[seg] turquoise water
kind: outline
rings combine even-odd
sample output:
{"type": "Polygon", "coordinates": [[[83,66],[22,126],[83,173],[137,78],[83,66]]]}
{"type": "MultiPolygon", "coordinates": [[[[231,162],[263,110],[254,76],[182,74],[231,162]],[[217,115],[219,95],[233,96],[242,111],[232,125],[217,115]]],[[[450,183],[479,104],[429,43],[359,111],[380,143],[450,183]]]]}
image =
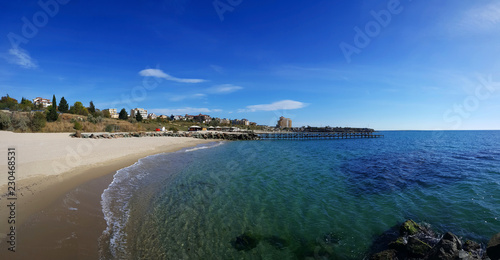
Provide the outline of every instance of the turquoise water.
{"type": "Polygon", "coordinates": [[[450,231],[462,237],[485,243],[494,234],[500,231],[500,131],[452,131],[446,132],[383,132],[385,138],[373,139],[302,141],[255,141],[219,142],[174,153],[151,156],[130,167],[118,171],[113,182],[103,195],[102,203],[108,226],[100,241],[102,259],[363,259],[367,254],[374,239],[388,229],[409,218],[428,224],[438,232],[450,231]],[[255,247],[242,250],[235,241],[244,233],[256,239],[255,247]]]}

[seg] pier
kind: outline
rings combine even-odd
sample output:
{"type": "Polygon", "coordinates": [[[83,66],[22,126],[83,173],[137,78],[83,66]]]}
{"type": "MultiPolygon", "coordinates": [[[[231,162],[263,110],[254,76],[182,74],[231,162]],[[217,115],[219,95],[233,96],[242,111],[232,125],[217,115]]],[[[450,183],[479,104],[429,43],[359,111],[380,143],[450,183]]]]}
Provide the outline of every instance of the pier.
{"type": "Polygon", "coordinates": [[[383,138],[384,136],[379,134],[375,134],[372,132],[267,132],[265,133],[256,133],[260,138],[262,140],[313,140],[336,139],[349,139],[372,138],[383,138]]]}

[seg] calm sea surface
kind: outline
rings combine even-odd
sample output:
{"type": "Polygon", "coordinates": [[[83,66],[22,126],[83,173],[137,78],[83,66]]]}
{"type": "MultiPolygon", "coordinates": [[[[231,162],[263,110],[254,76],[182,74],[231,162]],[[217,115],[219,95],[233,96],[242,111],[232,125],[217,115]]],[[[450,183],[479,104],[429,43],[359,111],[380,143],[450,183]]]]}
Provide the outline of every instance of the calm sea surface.
{"type": "Polygon", "coordinates": [[[385,231],[409,218],[428,224],[438,232],[450,231],[464,238],[486,243],[493,234],[500,232],[500,131],[398,132],[382,132],[386,138],[374,139],[286,141],[254,141],[218,142],[169,154],[156,155],[142,159],[136,164],[117,172],[112,183],[102,196],[102,204],[108,226],[100,240],[102,259],[296,259],[328,257],[332,259],[364,259],[375,239],[385,231]],[[255,242],[248,248],[242,248],[243,240],[255,242]]]}

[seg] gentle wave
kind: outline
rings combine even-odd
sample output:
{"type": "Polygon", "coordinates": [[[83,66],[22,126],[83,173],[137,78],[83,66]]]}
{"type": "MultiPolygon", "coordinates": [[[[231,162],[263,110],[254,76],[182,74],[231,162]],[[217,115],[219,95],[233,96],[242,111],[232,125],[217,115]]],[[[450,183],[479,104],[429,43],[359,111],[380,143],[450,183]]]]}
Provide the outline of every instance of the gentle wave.
{"type": "Polygon", "coordinates": [[[132,196],[134,191],[138,189],[138,181],[148,174],[147,173],[138,171],[144,159],[142,159],[133,165],[123,169],[118,170],[116,174],[114,175],[112,183],[106,188],[101,196],[101,203],[102,209],[107,226],[100,238],[100,259],[107,259],[106,255],[110,254],[115,259],[127,259],[130,255],[126,248],[127,237],[124,230],[129,218],[129,200],[132,196]]]}
{"type": "Polygon", "coordinates": [[[197,146],[193,148],[190,148],[183,151],[185,152],[191,152],[199,150],[212,148],[217,147],[224,144],[224,142],[223,141],[219,141],[221,142],[211,143],[208,145],[197,146]]]}

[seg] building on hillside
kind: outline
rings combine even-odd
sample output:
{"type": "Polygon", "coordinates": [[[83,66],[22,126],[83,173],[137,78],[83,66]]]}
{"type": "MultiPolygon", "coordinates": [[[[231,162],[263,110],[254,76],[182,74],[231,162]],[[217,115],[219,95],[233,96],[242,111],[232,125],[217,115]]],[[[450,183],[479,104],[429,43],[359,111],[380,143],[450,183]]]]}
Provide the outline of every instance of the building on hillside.
{"type": "Polygon", "coordinates": [[[250,125],[250,121],[246,119],[242,119],[242,121],[241,119],[242,125],[249,126],[250,125]]]}
{"type": "Polygon", "coordinates": [[[144,120],[145,119],[149,116],[148,115],[147,110],[140,108],[134,108],[136,109],[131,109],[130,113],[130,117],[133,118],[135,118],[138,112],[144,120]]]}
{"type": "Polygon", "coordinates": [[[282,116],[281,116],[277,123],[277,127],[280,128],[292,128],[292,120],[290,118],[286,118],[282,116]]]}
{"type": "Polygon", "coordinates": [[[52,103],[49,99],[45,99],[40,97],[36,97],[38,98],[33,99],[33,104],[36,106],[40,105],[44,108],[46,108],[51,105],[52,105],[52,103]]]}
{"type": "Polygon", "coordinates": [[[157,118],[158,116],[157,115],[153,113],[149,113],[147,117],[148,119],[152,119],[153,120],[157,118]]]}
{"type": "Polygon", "coordinates": [[[194,118],[193,119],[198,122],[205,123],[210,123],[211,119],[212,118],[208,115],[204,115],[200,113],[199,115],[194,116],[194,118]]]}
{"type": "Polygon", "coordinates": [[[241,125],[242,123],[242,121],[238,119],[233,119],[232,121],[231,119],[231,124],[234,125],[241,125]]]}
{"type": "Polygon", "coordinates": [[[188,121],[189,120],[194,120],[195,116],[194,115],[190,115],[186,114],[184,118],[184,120],[188,121]]]}
{"type": "Polygon", "coordinates": [[[157,117],[160,117],[158,118],[165,119],[170,119],[170,117],[165,115],[161,115],[157,117]]]}
{"type": "Polygon", "coordinates": [[[228,119],[224,118],[219,120],[220,124],[229,124],[232,122],[228,119]]]}
{"type": "Polygon", "coordinates": [[[104,109],[103,112],[107,111],[109,112],[110,118],[118,119],[119,117],[119,115],[116,108],[111,108],[107,109],[104,109]]]}

